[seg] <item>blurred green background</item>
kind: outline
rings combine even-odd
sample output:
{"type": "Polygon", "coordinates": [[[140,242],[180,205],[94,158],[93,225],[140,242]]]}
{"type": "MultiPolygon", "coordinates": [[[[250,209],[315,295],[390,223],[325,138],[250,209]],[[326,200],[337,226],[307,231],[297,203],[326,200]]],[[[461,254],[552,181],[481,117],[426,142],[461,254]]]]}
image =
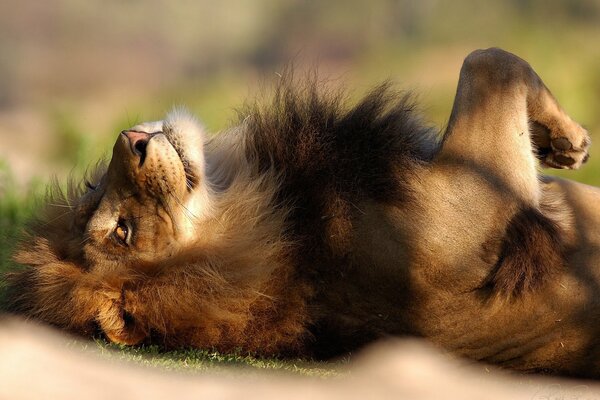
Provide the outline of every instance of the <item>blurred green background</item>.
{"type": "MultiPolygon", "coordinates": [[[[211,132],[217,132],[235,120],[235,108],[258,93],[290,62],[301,70],[317,67],[321,77],[331,85],[347,86],[354,97],[388,77],[400,87],[416,91],[427,118],[442,128],[448,117],[462,60],[472,49],[499,46],[522,56],[532,64],[570,114],[597,137],[600,130],[600,0],[506,0],[502,1],[432,0],[337,0],[323,1],[309,0],[135,1],[86,1],[72,0],[18,1],[0,0],[0,269],[6,261],[16,233],[35,205],[33,200],[52,176],[65,177],[70,173],[81,174],[86,165],[103,156],[108,156],[115,134],[139,121],[159,119],[174,105],[185,105],[200,118],[211,132]]],[[[593,146],[591,160],[581,171],[564,174],[575,179],[600,186],[600,157],[593,146]]]]}
{"type": "MultiPolygon", "coordinates": [[[[277,79],[275,74],[291,61],[300,69],[318,67],[320,75],[334,85],[345,85],[356,95],[389,77],[401,87],[418,91],[426,117],[443,127],[450,109],[460,65],[465,55],[475,48],[500,46],[529,60],[572,116],[596,133],[600,127],[600,0],[568,0],[444,1],[440,0],[322,1],[291,0],[157,1],[96,1],[60,0],[14,2],[5,0],[0,3],[0,188],[15,184],[23,187],[33,180],[45,182],[53,175],[62,176],[107,153],[116,133],[136,122],[159,118],[175,104],[184,104],[201,118],[212,133],[227,126],[235,116],[234,109],[258,91],[261,85],[277,79]]],[[[599,165],[593,163],[570,177],[600,185],[599,165]]]]}
{"type": "MultiPolygon", "coordinates": [[[[48,181],[54,176],[63,181],[70,172],[80,177],[87,165],[109,154],[113,140],[120,131],[140,121],[160,119],[174,105],[186,105],[213,133],[228,126],[236,117],[235,108],[273,82],[286,65],[293,63],[300,71],[317,67],[321,78],[330,85],[347,87],[354,97],[385,79],[397,81],[397,87],[417,91],[425,117],[442,128],[448,118],[462,61],[472,49],[499,46],[528,59],[567,110],[598,139],[600,130],[600,0],[505,0],[501,1],[433,0],[220,0],[141,1],[133,0],[82,1],[78,0],[0,0],[0,271],[13,267],[9,257],[25,220],[33,213],[48,181]]],[[[154,365],[185,365],[203,369],[205,364],[233,362],[270,368],[313,371],[295,364],[267,363],[209,353],[187,352],[159,356],[153,348],[122,351],[126,359],[149,357],[154,365]]],[[[591,160],[582,170],[563,174],[584,182],[600,185],[600,152],[593,146],[591,160]]]]}

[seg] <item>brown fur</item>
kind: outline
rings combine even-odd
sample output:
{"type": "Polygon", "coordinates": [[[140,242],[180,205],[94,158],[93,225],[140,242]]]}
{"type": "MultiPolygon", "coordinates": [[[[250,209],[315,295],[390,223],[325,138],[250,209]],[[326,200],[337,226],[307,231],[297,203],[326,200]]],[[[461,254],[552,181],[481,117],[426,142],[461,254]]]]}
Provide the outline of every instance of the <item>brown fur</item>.
{"type": "Polygon", "coordinates": [[[523,292],[534,290],[542,286],[546,280],[552,278],[555,268],[562,268],[564,260],[560,231],[556,224],[536,209],[518,211],[509,222],[502,240],[499,253],[494,248],[494,253],[498,259],[483,288],[508,297],[518,296],[523,292]]]}
{"type": "Polygon", "coordinates": [[[44,214],[28,233],[14,259],[25,267],[6,276],[9,289],[7,309],[85,335],[101,332],[113,341],[126,344],[149,342],[168,346],[213,347],[225,352],[237,348],[263,355],[335,356],[387,335],[420,335],[455,353],[521,370],[600,376],[600,354],[595,316],[599,315],[600,274],[593,268],[600,261],[593,250],[600,242],[592,221],[600,220],[599,193],[575,185],[538,177],[536,156],[548,167],[577,168],[586,160],[589,136],[565,114],[527,62],[498,49],[474,52],[465,60],[449,125],[441,141],[435,130],[423,124],[408,96],[381,85],[352,107],[339,94],[324,93],[315,81],[300,85],[291,78],[282,79],[270,103],[247,106],[239,125],[206,141],[200,127],[187,115],[176,111],[163,122],[143,123],[119,135],[110,165],[91,178],[92,188],[49,197],[44,214]]]}
{"type": "Polygon", "coordinates": [[[68,204],[67,199],[53,198],[45,223],[40,223],[37,232],[47,232],[47,224],[52,224],[54,233],[47,238],[34,235],[35,247],[22,248],[14,257],[19,263],[33,267],[7,276],[10,285],[10,309],[73,331],[85,334],[93,333],[94,323],[99,323],[111,339],[126,343],[142,334],[142,338],[151,337],[168,347],[193,344],[199,347],[213,347],[227,352],[240,347],[262,354],[296,353],[302,349],[298,338],[306,335],[304,328],[307,323],[306,300],[311,290],[300,281],[295,280],[285,258],[293,245],[280,238],[273,238],[272,233],[282,231],[283,215],[271,209],[271,193],[260,179],[233,190],[220,203],[223,208],[216,219],[203,227],[207,234],[198,239],[191,248],[153,267],[152,273],[129,270],[106,273],[86,272],[86,268],[69,259],[78,259],[79,248],[72,252],[67,249],[56,250],[65,241],[67,230],[58,223],[56,212],[64,219],[65,213],[60,207],[68,204]],[[285,292],[286,304],[278,302],[285,292]],[[236,235],[229,237],[234,230],[236,235]]]}

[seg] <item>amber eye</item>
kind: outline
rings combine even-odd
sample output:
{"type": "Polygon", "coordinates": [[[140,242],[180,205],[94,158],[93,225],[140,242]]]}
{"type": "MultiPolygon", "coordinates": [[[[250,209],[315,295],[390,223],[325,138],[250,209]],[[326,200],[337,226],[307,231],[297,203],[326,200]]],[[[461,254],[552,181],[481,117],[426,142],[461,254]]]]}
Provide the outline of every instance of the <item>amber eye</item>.
{"type": "Polygon", "coordinates": [[[120,243],[124,245],[128,245],[129,233],[129,229],[124,220],[120,219],[118,222],[114,232],[114,234],[117,239],[120,243]]]}

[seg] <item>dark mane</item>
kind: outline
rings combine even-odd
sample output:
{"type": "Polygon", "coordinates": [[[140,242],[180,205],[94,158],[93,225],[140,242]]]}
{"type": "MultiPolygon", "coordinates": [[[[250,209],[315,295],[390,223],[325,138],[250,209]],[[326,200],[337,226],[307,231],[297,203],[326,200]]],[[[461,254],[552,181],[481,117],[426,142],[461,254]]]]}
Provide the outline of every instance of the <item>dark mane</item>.
{"type": "Polygon", "coordinates": [[[289,208],[285,234],[297,244],[295,253],[290,259],[300,280],[307,280],[315,290],[309,306],[315,316],[309,329],[314,338],[318,338],[313,356],[328,357],[359,346],[371,338],[373,333],[358,326],[346,326],[343,341],[339,334],[331,332],[327,315],[320,316],[322,304],[329,304],[330,284],[338,280],[340,275],[354,269],[365,269],[353,257],[354,224],[362,212],[360,205],[370,201],[400,205],[407,204],[412,195],[410,185],[420,170],[432,160],[438,145],[437,131],[423,123],[410,93],[394,91],[388,82],[376,87],[355,104],[350,105],[345,94],[325,89],[313,78],[300,85],[289,76],[281,79],[270,102],[258,102],[247,107],[242,115],[247,157],[261,174],[271,170],[281,177],[276,197],[277,205],[289,208]]]}
{"type": "Polygon", "coordinates": [[[272,168],[284,173],[286,189],[301,186],[303,194],[305,188],[334,186],[338,191],[355,196],[367,196],[381,201],[400,200],[406,195],[406,182],[415,165],[431,160],[437,148],[436,131],[423,123],[416,109],[412,94],[393,90],[390,83],[386,82],[376,87],[357,103],[349,107],[345,93],[322,89],[315,78],[303,84],[298,84],[291,78],[284,77],[276,88],[271,102],[265,105],[258,103],[247,107],[242,113],[247,125],[249,143],[248,148],[249,157],[257,159],[261,170],[272,168]]]}
{"type": "MultiPolygon", "coordinates": [[[[282,203],[294,205],[290,216],[293,235],[302,238],[310,251],[324,250],[344,254],[343,247],[352,223],[352,214],[358,211],[355,203],[368,199],[384,202],[402,203],[409,195],[408,183],[417,169],[431,160],[437,149],[437,131],[422,122],[410,93],[394,91],[388,81],[376,87],[356,104],[348,106],[347,96],[342,93],[324,89],[314,77],[301,85],[290,75],[282,77],[275,90],[272,100],[263,104],[259,102],[247,107],[241,114],[244,119],[248,157],[256,163],[259,171],[274,170],[282,176],[278,200],[282,203]]],[[[328,254],[313,254],[306,255],[314,260],[328,254]]]]}
{"type": "MultiPolygon", "coordinates": [[[[13,257],[17,262],[23,265],[42,266],[47,263],[55,260],[79,261],[82,241],[81,236],[88,219],[97,206],[101,193],[95,193],[94,188],[102,178],[106,171],[107,165],[106,161],[101,160],[86,170],[83,177],[70,176],[66,185],[61,185],[55,178],[48,186],[42,202],[35,216],[26,225],[19,239],[19,244],[13,257]],[[39,238],[44,238],[42,245],[39,238]]],[[[36,285],[35,280],[36,268],[19,268],[14,271],[9,271],[0,277],[0,283],[5,285],[5,293],[0,304],[0,309],[9,312],[27,314],[32,303],[30,296],[34,295],[30,289],[36,285]]]]}

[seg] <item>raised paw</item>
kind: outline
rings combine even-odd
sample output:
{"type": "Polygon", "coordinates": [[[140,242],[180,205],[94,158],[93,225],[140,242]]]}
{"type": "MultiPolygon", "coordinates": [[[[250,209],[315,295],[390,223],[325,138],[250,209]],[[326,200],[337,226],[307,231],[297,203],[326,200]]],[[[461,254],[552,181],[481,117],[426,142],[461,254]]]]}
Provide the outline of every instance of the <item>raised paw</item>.
{"type": "Polygon", "coordinates": [[[560,169],[577,169],[588,160],[589,156],[588,150],[591,143],[590,137],[587,131],[575,122],[571,121],[564,121],[568,123],[558,124],[552,127],[540,126],[534,127],[533,133],[537,140],[534,139],[538,147],[538,156],[543,166],[560,169]]]}

